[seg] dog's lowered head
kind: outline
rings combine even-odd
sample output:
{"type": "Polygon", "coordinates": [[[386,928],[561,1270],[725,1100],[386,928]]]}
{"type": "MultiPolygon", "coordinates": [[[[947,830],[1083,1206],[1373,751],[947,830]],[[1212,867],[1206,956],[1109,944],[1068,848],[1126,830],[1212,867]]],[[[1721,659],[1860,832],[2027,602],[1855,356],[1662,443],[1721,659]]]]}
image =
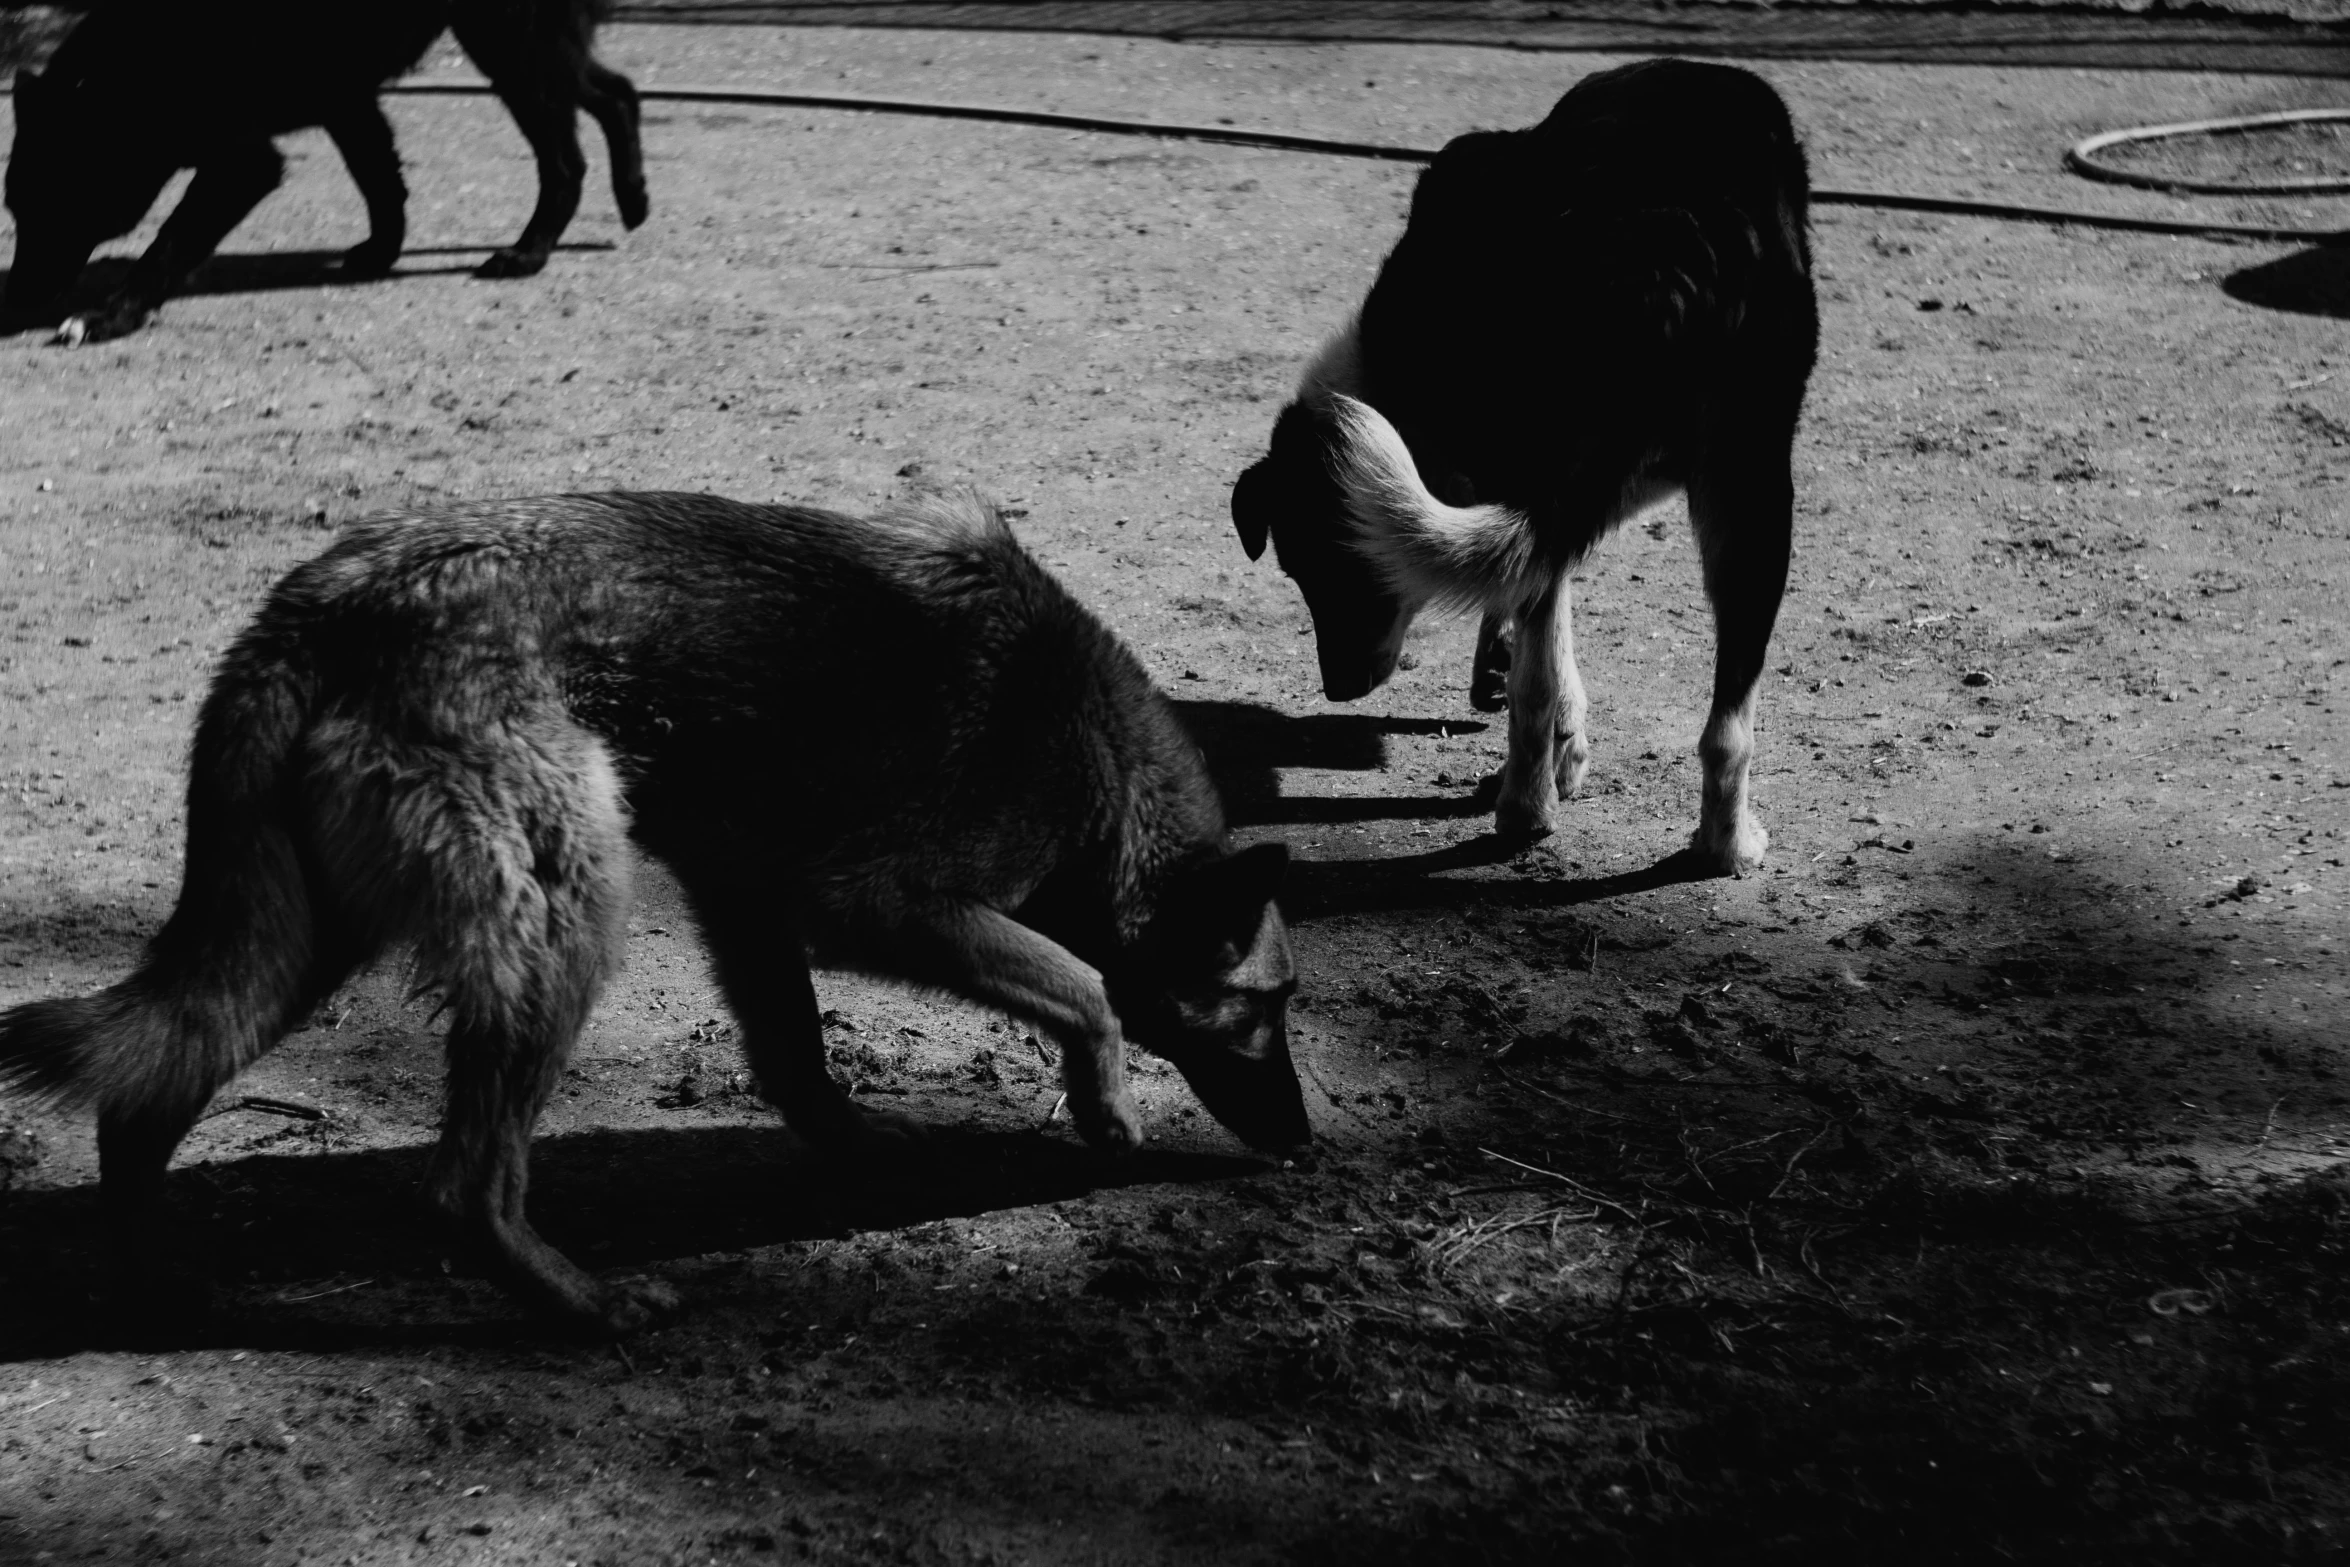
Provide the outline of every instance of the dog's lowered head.
{"type": "Polygon", "coordinates": [[[1266,843],[1180,871],[1170,879],[1141,935],[1104,972],[1109,999],[1129,1037],[1176,1066],[1210,1114],[1251,1146],[1276,1153],[1305,1144],[1311,1133],[1286,1035],[1286,1008],[1297,981],[1284,922],[1273,899],[1288,859],[1285,846],[1266,843]]]}
{"type": "Polygon", "coordinates": [[[1241,474],[1229,501],[1235,526],[1251,560],[1261,558],[1270,540],[1282,570],[1298,584],[1313,620],[1325,695],[1332,701],[1354,701],[1382,685],[1393,673],[1416,608],[1360,546],[1346,500],[1331,460],[1339,432],[1327,399],[1300,399],[1285,407],[1274,426],[1268,454],[1241,474]]]}
{"type": "Polygon", "coordinates": [[[1535,535],[1522,515],[1500,506],[1450,507],[1429,491],[1402,436],[1373,407],[1339,391],[1311,386],[1278,417],[1267,455],[1239,476],[1230,499],[1235,526],[1251,559],[1260,558],[1270,538],[1283,571],[1296,581],[1312,614],[1326,697],[1351,701],[1384,684],[1396,667],[1405,635],[1419,609],[1433,603],[1455,608],[1509,608],[1536,583],[1535,535]]]}

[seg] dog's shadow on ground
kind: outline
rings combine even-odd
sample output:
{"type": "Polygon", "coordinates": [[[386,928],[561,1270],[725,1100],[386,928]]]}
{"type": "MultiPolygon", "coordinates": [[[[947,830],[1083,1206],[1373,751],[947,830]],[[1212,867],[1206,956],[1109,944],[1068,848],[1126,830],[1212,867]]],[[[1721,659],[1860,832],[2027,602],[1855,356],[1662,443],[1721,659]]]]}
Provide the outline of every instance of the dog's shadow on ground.
{"type": "MultiPolygon", "coordinates": [[[[1494,807],[1489,789],[1444,796],[1284,796],[1280,776],[1282,768],[1377,772],[1387,766],[1386,737],[1397,734],[1475,736],[1489,728],[1483,721],[1394,718],[1347,712],[1298,716],[1246,702],[1179,700],[1174,705],[1205,755],[1234,827],[1313,826],[1388,820],[1454,820],[1487,815],[1494,807]]],[[[1549,861],[1529,863],[1543,874],[1503,881],[1451,877],[1448,873],[1510,864],[1537,846],[1488,832],[1468,841],[1421,853],[1359,859],[1294,861],[1284,884],[1282,906],[1298,919],[1347,912],[1450,909],[1470,903],[1540,908],[1599,901],[1716,876],[1719,869],[1693,852],[1680,851],[1647,866],[1607,876],[1567,877],[1549,861]]]]}
{"type": "MultiPolygon", "coordinates": [[[[406,248],[394,270],[387,276],[353,276],[343,270],[343,251],[320,249],[217,253],[207,259],[171,297],[248,294],[307,288],[350,286],[471,273],[499,247],[491,245],[470,246],[423,246],[406,248]]],[[[133,257],[104,257],[85,265],[67,308],[68,312],[90,309],[122,288],[134,264],[133,257]]],[[[612,251],[617,247],[607,240],[558,243],[559,252],[612,251]]],[[[0,290],[5,288],[10,273],[0,269],[0,290]]]]}
{"type": "Polygon", "coordinates": [[[1293,861],[1283,885],[1282,906],[1294,919],[1309,920],[1330,915],[1373,912],[1446,911],[1469,907],[1539,910],[1606,901],[1675,885],[1718,878],[1723,874],[1715,863],[1686,848],[1634,869],[1604,875],[1574,876],[1558,871],[1555,860],[1534,860],[1531,873],[1503,880],[1451,876],[1445,873],[1510,864],[1537,846],[1489,833],[1466,842],[1417,854],[1359,860],[1293,861]]]}
{"type": "MultiPolygon", "coordinates": [[[[47,1357],[119,1343],[152,1348],[292,1342],[319,1349],[395,1339],[422,1342],[535,1332],[504,1299],[450,1269],[451,1241],[416,1198],[429,1150],[412,1146],[386,1150],[260,1155],[173,1170],[167,1181],[171,1239],[156,1298],[169,1303],[128,1322],[94,1314],[107,1267],[97,1193],[91,1185],[0,1195],[0,1255],[9,1258],[10,1287],[0,1299],[0,1361],[47,1357]]],[[[598,1131],[542,1138],[533,1147],[530,1216],[543,1237],[593,1273],[634,1269],[1079,1198],[1096,1191],[1146,1184],[1192,1184],[1264,1173],[1268,1165],[1251,1157],[1155,1148],[1112,1160],[1053,1133],[938,1128],[923,1155],[881,1168],[821,1156],[780,1127],[726,1126],[598,1131]]]]}
{"type": "Polygon", "coordinates": [[[1285,767],[1378,773],[1387,765],[1386,737],[1394,734],[1471,736],[1488,728],[1482,721],[1394,718],[1346,711],[1297,717],[1250,702],[1179,700],[1173,704],[1202,750],[1234,826],[1319,825],[1389,819],[1436,819],[1476,815],[1491,807],[1464,796],[1388,797],[1285,797],[1279,774],[1285,767]]]}
{"type": "Polygon", "coordinates": [[[2268,309],[2342,320],[2350,319],[2350,237],[2239,270],[2225,278],[2221,288],[2231,299],[2268,309]]]}

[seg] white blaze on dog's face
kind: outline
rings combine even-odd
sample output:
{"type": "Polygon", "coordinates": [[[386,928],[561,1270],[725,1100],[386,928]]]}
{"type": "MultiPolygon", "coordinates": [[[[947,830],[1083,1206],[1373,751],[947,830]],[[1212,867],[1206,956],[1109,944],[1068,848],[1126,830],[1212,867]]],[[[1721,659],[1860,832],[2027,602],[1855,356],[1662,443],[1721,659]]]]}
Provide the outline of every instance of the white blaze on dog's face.
{"type": "Polygon", "coordinates": [[[1252,1146],[1275,1152],[1304,1144],[1312,1136],[1286,1037],[1286,1008],[1297,983],[1285,925],[1272,897],[1287,860],[1284,846],[1268,843],[1193,870],[1178,879],[1129,963],[1113,979],[1113,1001],[1129,1037],[1175,1065],[1210,1114],[1252,1146]]]}
{"type": "Polygon", "coordinates": [[[1362,400],[1365,396],[1361,371],[1359,321],[1353,318],[1323,345],[1300,379],[1296,400],[1314,405],[1325,405],[1330,395],[1337,394],[1362,400]]]}

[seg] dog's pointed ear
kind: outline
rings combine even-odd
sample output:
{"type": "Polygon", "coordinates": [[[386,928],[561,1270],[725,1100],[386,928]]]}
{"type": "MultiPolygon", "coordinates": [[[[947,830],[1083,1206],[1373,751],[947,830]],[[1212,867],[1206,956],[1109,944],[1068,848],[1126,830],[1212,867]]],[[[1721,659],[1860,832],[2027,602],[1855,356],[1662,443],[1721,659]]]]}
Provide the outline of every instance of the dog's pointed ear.
{"type": "Polygon", "coordinates": [[[1177,874],[1153,923],[1164,938],[1178,948],[1228,947],[1244,954],[1256,939],[1268,906],[1272,903],[1289,861],[1285,843],[1262,843],[1218,860],[1199,864],[1177,874]]]}
{"type": "Polygon", "coordinates": [[[1289,862],[1289,852],[1285,842],[1273,841],[1256,844],[1220,862],[1217,871],[1235,905],[1259,909],[1276,897],[1289,862]]]}
{"type": "Polygon", "coordinates": [[[1288,847],[1282,842],[1268,842],[1252,846],[1203,869],[1193,894],[1199,915],[1208,928],[1240,950],[1246,951],[1256,935],[1268,905],[1274,901],[1288,864],[1288,847]]]}
{"type": "Polygon", "coordinates": [[[1238,534],[1250,561],[1259,560],[1267,547],[1274,511],[1278,504],[1277,494],[1278,484],[1273,471],[1271,456],[1252,464],[1235,482],[1230,499],[1230,511],[1238,534]]]}

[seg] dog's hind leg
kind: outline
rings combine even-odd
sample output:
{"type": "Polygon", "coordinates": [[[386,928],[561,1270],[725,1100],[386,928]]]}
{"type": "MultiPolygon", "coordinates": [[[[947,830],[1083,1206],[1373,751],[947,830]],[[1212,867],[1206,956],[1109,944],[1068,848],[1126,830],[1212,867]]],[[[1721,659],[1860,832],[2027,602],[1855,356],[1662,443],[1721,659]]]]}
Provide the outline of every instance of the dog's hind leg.
{"type": "Polygon", "coordinates": [[[639,96],[632,80],[592,59],[585,61],[579,91],[580,103],[597,122],[606,138],[616,202],[625,227],[632,230],[642,225],[649,214],[649,198],[642,163],[639,96]]]}
{"type": "Polygon", "coordinates": [[[1482,712],[1497,712],[1507,707],[1506,688],[1512,653],[1509,616],[1489,608],[1481,618],[1473,655],[1470,702],[1473,709],[1482,712]]]}
{"type": "Polygon", "coordinates": [[[423,971],[440,986],[450,1015],[448,1101],[443,1131],[427,1177],[426,1194],[511,1289],[539,1310],[606,1332],[628,1332],[675,1305],[675,1293],[654,1281],[593,1279],[535,1233],[525,1213],[531,1131],[605,979],[618,964],[623,939],[630,853],[617,778],[600,745],[580,731],[550,725],[499,754],[462,760],[411,751],[390,819],[400,841],[423,971]]]}
{"type": "Polygon", "coordinates": [[[1497,791],[1496,830],[1507,837],[1538,837],[1551,832],[1559,799],[1578,790],[1590,755],[1584,733],[1588,703],[1572,651],[1570,587],[1564,572],[1518,611],[1508,676],[1508,753],[1497,791]]]}
{"type": "Polygon", "coordinates": [[[70,342],[93,342],[121,336],[137,329],[283,179],[283,158],[265,137],[222,147],[199,166],[183,198],[130,271],[121,289],[96,311],[68,319],[59,336],[70,342]]]}
{"type": "Polygon", "coordinates": [[[393,132],[373,94],[353,101],[323,126],[340,153],[367,206],[370,225],[369,238],[345,252],[341,262],[345,277],[374,278],[388,274],[404,248],[406,189],[393,132]]]}
{"type": "Polygon", "coordinates": [[[147,966],[122,985],[81,1002],[42,1004],[83,1007],[99,1018],[86,1037],[92,1072],[101,1077],[97,1132],[101,1191],[118,1306],[140,1312],[171,1234],[165,1227],[164,1182],[169,1160],[214,1095],[325,999],[366,954],[331,929],[290,930],[308,917],[307,901],[294,877],[272,877],[273,845],[239,878],[262,905],[243,920],[230,919],[194,954],[169,926],[155,943],[147,966]],[[284,947],[266,956],[255,948],[278,940],[284,947]]]}
{"type": "Polygon", "coordinates": [[[516,242],[496,252],[476,270],[482,278],[518,278],[540,272],[581,202],[586,163],[576,130],[580,96],[575,67],[565,51],[542,41],[519,36],[510,25],[489,25],[461,14],[452,27],[463,49],[488,78],[535,154],[540,189],[534,211],[516,242]]]}
{"type": "Polygon", "coordinates": [[[1712,459],[1688,487],[1689,504],[1702,557],[1704,580],[1716,620],[1717,652],[1711,710],[1698,745],[1704,774],[1701,816],[1691,848],[1723,874],[1742,875],[1759,868],[1769,841],[1750,804],[1749,773],[1753,752],[1756,693],[1787,579],[1791,552],[1793,489],[1785,444],[1766,453],[1750,448],[1735,460],[1712,459]]]}
{"type": "Polygon", "coordinates": [[[577,139],[575,107],[568,101],[551,102],[511,95],[506,101],[536,156],[541,190],[532,215],[515,243],[496,252],[475,271],[484,279],[524,278],[542,271],[579,205],[584,181],[585,159],[577,139]]]}
{"type": "Polygon", "coordinates": [[[366,945],[328,905],[302,849],[302,833],[277,784],[300,723],[298,700],[268,681],[224,677],[205,706],[191,769],[186,867],[177,906],[131,976],[93,995],[35,1002],[0,1013],[0,1084],[17,1084],[64,1103],[90,1105],[97,1110],[101,1192],[121,1306],[137,1313],[149,1305],[157,1247],[175,1233],[161,1223],[164,1176],[170,1157],[216,1091],[277,1043],[367,955],[366,945]]]}

